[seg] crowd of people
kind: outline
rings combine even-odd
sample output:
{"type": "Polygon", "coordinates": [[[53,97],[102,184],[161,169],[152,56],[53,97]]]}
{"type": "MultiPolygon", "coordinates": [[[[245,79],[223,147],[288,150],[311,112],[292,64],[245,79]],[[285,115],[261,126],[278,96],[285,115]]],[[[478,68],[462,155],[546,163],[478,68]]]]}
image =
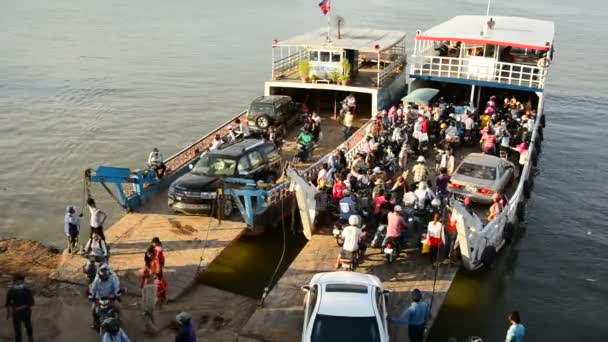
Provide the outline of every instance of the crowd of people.
{"type": "MultiPolygon", "coordinates": [[[[455,151],[466,145],[473,147],[478,143],[481,152],[516,162],[520,165],[517,175],[521,174],[528,157],[527,151],[535,118],[531,100],[523,104],[515,96],[507,97],[499,104],[496,96],[491,96],[480,112],[467,106],[457,107],[441,100],[431,105],[399,104],[374,116],[366,131],[358,152],[355,156],[347,160],[345,150],[338,150],[331,154],[312,181],[321,192],[320,196],[328,198],[324,202],[332,203],[341,224],[348,227],[353,226],[349,219],[353,214],[361,218],[353,221],[360,222],[359,229],[365,224],[368,235],[345,228],[342,233],[369,237],[373,231],[382,225],[386,225],[386,240],[393,239],[405,244],[407,238],[422,236],[422,250],[429,253],[433,261],[439,256],[452,256],[457,246],[456,225],[448,211],[440,210],[449,207],[449,196],[448,185],[457,165],[455,151]],[[436,150],[435,167],[429,166],[432,150],[436,150]]],[[[494,197],[487,219],[491,220],[502,211],[507,203],[505,194],[497,193],[494,197]]],[[[343,114],[345,138],[351,133],[352,114],[345,108],[343,114]]],[[[343,246],[343,250],[352,253],[365,242],[360,241],[343,246]]],[[[473,214],[471,200],[465,197],[464,204],[473,214]]],[[[353,236],[344,236],[344,241],[353,241],[353,236]]]]}

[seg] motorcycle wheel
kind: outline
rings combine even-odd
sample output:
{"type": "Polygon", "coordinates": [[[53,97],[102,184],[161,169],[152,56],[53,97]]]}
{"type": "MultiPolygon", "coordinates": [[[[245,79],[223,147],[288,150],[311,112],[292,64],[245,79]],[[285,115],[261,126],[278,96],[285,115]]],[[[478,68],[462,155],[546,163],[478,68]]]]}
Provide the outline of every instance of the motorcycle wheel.
{"type": "Polygon", "coordinates": [[[388,264],[392,264],[393,260],[394,262],[393,258],[393,255],[391,254],[384,254],[386,255],[386,259],[388,264]]]}

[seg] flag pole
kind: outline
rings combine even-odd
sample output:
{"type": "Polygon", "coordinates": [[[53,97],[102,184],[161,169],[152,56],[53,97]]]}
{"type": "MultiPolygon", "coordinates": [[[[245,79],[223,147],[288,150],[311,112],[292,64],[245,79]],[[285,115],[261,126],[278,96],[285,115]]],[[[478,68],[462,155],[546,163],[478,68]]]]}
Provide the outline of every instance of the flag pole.
{"type": "Polygon", "coordinates": [[[331,42],[331,21],[332,5],[332,1],[330,0],[328,0],[328,7],[329,9],[327,19],[327,41],[328,43],[331,42]]]}
{"type": "Polygon", "coordinates": [[[486,15],[486,20],[489,16],[490,8],[491,0],[488,0],[487,10],[486,15]]]}

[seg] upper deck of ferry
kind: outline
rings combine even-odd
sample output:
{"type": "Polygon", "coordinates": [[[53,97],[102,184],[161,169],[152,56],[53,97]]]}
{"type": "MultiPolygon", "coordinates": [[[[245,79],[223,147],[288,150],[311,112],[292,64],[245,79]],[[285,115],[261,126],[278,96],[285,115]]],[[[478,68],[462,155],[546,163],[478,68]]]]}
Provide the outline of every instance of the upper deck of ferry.
{"type": "Polygon", "coordinates": [[[340,77],[345,74],[344,64],[346,60],[351,67],[349,87],[380,88],[393,79],[395,75],[401,72],[405,66],[406,60],[405,41],[406,33],[397,31],[355,28],[342,29],[343,32],[331,32],[323,28],[282,40],[274,40],[272,48],[272,75],[271,82],[297,82],[299,86],[313,89],[320,85],[339,85],[334,78],[336,72],[340,77]],[[308,61],[310,66],[309,74],[310,82],[301,82],[302,76],[297,68],[301,61],[308,61]]]}
{"type": "Polygon", "coordinates": [[[517,90],[543,92],[553,50],[554,26],[553,22],[526,18],[497,16],[492,17],[480,16],[457,16],[423,32],[417,31],[413,56],[409,77],[419,79],[517,90]]]}

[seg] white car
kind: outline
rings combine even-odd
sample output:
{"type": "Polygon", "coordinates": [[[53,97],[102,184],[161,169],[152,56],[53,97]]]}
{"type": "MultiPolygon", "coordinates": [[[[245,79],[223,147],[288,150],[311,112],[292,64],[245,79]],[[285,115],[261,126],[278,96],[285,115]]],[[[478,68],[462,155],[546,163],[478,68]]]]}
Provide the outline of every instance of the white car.
{"type": "Polygon", "coordinates": [[[305,310],[302,337],[302,342],[385,342],[389,341],[387,321],[387,298],[390,292],[384,289],[383,285],[379,278],[373,275],[351,272],[328,272],[316,274],[311,280],[310,284],[302,287],[306,294],[304,305],[305,310]]]}

